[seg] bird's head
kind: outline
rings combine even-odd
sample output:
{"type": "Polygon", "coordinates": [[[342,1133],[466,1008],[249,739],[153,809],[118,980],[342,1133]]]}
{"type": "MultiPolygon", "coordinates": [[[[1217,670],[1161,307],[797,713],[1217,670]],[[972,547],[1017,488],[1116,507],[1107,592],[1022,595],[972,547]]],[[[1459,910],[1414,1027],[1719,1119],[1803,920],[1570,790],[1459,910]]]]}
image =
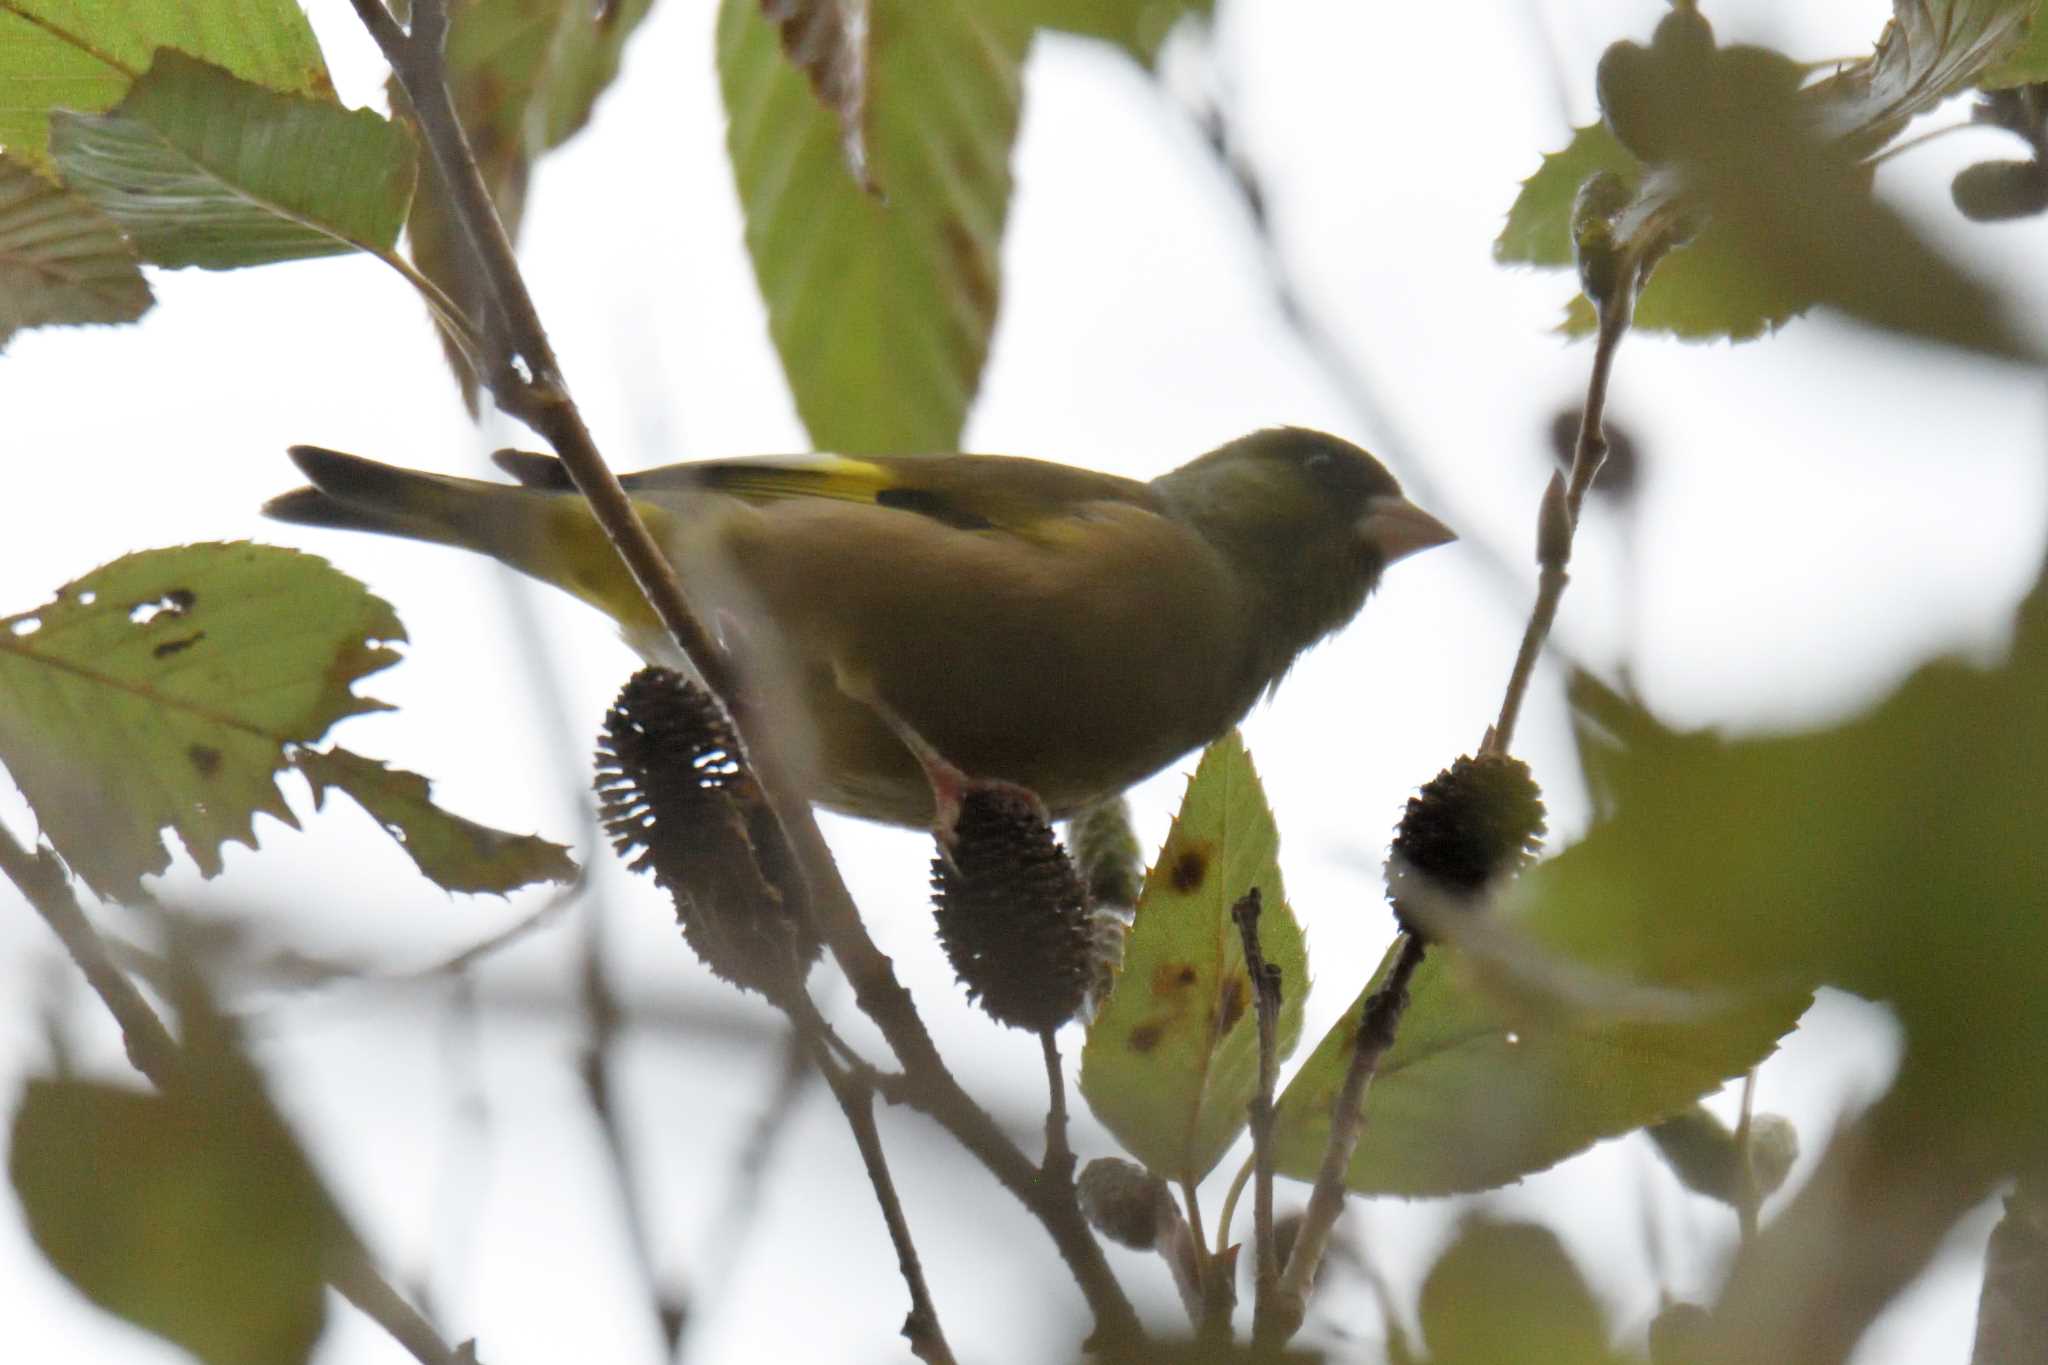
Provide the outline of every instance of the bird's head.
{"type": "Polygon", "coordinates": [[[1456,538],[1447,526],[1405,499],[1394,477],[1371,455],[1342,439],[1304,428],[1284,427],[1259,431],[1231,442],[1154,481],[1154,487],[1173,514],[1189,523],[1280,603],[1300,610],[1301,646],[1348,621],[1393,561],[1456,538]]]}

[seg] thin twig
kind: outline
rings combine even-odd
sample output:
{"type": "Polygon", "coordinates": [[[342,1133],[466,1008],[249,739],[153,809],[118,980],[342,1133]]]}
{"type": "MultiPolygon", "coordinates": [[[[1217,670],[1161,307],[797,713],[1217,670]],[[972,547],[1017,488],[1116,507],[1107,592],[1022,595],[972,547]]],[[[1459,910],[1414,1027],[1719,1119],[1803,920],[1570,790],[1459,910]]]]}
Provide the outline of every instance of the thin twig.
{"type": "MultiPolygon", "coordinates": [[[[1283,985],[1280,968],[1264,959],[1257,928],[1262,908],[1259,890],[1255,886],[1236,903],[1231,913],[1239,928],[1246,966],[1254,994],[1258,1040],[1258,1082],[1249,1106],[1249,1128],[1253,1146],[1254,1234],[1256,1262],[1255,1316],[1267,1306],[1277,1285],[1280,1271],[1274,1228],[1273,1188],[1275,1155],[1273,1149],[1274,1101],[1278,1070],[1277,1037],[1283,985]]],[[[1228,1243],[1228,1226],[1218,1229],[1218,1245],[1228,1243]]]]}
{"type": "Polygon", "coordinates": [[[901,1330],[915,1356],[928,1365],[953,1365],[954,1357],[944,1335],[880,1142],[874,1111],[874,1090],[837,1065],[820,1043],[814,1053],[814,1063],[825,1077],[851,1128],[882,1212],[912,1303],[901,1330]]]}
{"type": "Polygon", "coordinates": [[[651,1312],[666,1344],[665,1358],[674,1354],[682,1331],[683,1310],[663,1284],[657,1270],[634,1164],[614,1099],[621,1011],[604,964],[602,920],[606,902],[595,896],[585,904],[586,920],[579,988],[585,1023],[584,1045],[578,1068],[587,1102],[603,1140],[607,1165],[618,1202],[628,1251],[643,1284],[651,1312]]]}
{"type": "Polygon", "coordinates": [[[1056,1192],[1039,1179],[1040,1172],[951,1075],[889,960],[868,934],[806,800],[789,778],[765,730],[754,698],[685,600],[679,581],[597,448],[572,398],[454,109],[444,72],[445,0],[413,0],[411,33],[401,30],[378,0],[352,0],[409,98],[453,214],[476,257],[478,280],[506,352],[488,375],[498,405],[547,438],[662,623],[706,685],[724,701],[801,877],[805,906],[854,988],[856,1003],[878,1026],[904,1068],[903,1096],[954,1134],[1044,1225],[1087,1299],[1105,1341],[1126,1342],[1143,1336],[1137,1317],[1080,1212],[1071,1189],[1056,1192]]]}
{"type": "Polygon", "coordinates": [[[1600,308],[1598,331],[1588,389],[1568,481],[1553,477],[1539,513],[1537,545],[1540,572],[1537,596],[1509,680],[1499,716],[1481,748],[1485,753],[1509,753],[1514,732],[1536,663],[1549,636],[1569,577],[1568,569],[1582,502],[1606,456],[1607,446],[1602,424],[1609,380],[1616,351],[1627,328],[1634,292],[1617,289],[1600,308]]]}
{"type": "MultiPolygon", "coordinates": [[[[0,826],[0,873],[10,879],[56,936],[118,1025],[129,1062],[161,1091],[177,1088],[185,1065],[182,1048],[134,983],[119,969],[73,893],[68,876],[53,852],[41,848],[32,853],[0,826]]],[[[331,1284],[423,1365],[458,1365],[475,1359],[471,1347],[452,1348],[442,1340],[432,1325],[376,1270],[366,1249],[343,1227],[333,1234],[340,1240],[323,1268],[331,1284]]]]}
{"type": "Polygon", "coordinates": [[[1741,1243],[1745,1245],[1753,1240],[1758,1229],[1762,1199],[1753,1162],[1752,1140],[1757,1071],[1752,1067],[1745,1075],[1738,1121],[1732,1138],[1737,1164],[1734,1194],[1741,1243]]]}
{"type": "Polygon", "coordinates": [[[912,1304],[901,1330],[916,1357],[930,1365],[953,1365],[953,1355],[944,1335],[882,1146],[874,1114],[875,1089],[870,1068],[843,1066],[826,1040],[827,1025],[808,992],[798,989],[783,1001],[796,1035],[836,1099],[852,1132],[883,1216],[912,1304]]]}
{"type": "Polygon", "coordinates": [[[1270,1310],[1254,1321],[1254,1344],[1277,1348],[1297,1332],[1306,1314],[1306,1301],[1345,1198],[1345,1177],[1365,1124],[1364,1098],[1381,1061],[1393,1043],[1398,1024],[1408,1002],[1408,986],[1426,951],[1423,939],[1406,934],[1384,983],[1365,1001],[1345,1078],[1333,1106],[1330,1134],[1316,1180],[1289,1257],[1273,1293],[1270,1310]]]}
{"type": "Polygon", "coordinates": [[[1046,1121],[1045,1153],[1042,1167],[1048,1179],[1071,1185],[1074,1176],[1075,1158],[1068,1141],[1068,1113],[1065,1080],[1055,1030],[1046,1028],[1040,1033],[1049,1093],[1046,1121]]]}

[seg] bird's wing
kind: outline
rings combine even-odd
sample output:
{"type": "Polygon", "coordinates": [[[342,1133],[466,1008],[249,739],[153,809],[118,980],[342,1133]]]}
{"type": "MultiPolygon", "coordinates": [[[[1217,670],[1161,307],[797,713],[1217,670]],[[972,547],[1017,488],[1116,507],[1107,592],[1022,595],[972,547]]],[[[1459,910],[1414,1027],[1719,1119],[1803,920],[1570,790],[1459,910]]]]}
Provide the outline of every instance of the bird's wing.
{"type": "MultiPolygon", "coordinates": [[[[957,529],[1001,531],[1031,539],[1054,533],[1057,524],[1098,503],[1122,503],[1157,513],[1157,499],[1148,485],[1116,476],[1026,458],[982,455],[851,457],[822,454],[680,463],[625,475],[620,481],[630,493],[716,491],[760,507],[804,498],[876,506],[928,518],[957,529]]],[[[530,488],[566,489],[569,485],[559,463],[550,457],[502,450],[495,458],[498,465],[530,488]]]]}

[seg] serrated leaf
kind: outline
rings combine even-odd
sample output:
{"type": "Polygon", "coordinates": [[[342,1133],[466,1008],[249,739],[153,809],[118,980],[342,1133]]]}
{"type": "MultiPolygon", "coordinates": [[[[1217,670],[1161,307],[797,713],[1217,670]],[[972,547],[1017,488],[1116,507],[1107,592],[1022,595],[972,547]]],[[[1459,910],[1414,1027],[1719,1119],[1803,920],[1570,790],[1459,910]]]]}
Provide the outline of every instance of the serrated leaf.
{"type": "Polygon", "coordinates": [[[1264,900],[1259,925],[1262,954],[1282,971],[1279,1055],[1290,1055],[1299,1039],[1309,981],[1305,941],[1285,897],[1277,862],[1278,834],[1249,756],[1235,730],[1206,749],[1158,859],[1146,877],[1116,983],[1089,1028],[1082,1058],[1080,1086],[1094,1113],[1132,1154],[1161,1176],[1194,1182],[1206,1174],[1243,1128],[1257,1079],[1257,1027],[1239,930],[1230,913],[1237,900],[1255,886],[1264,900]]]}
{"type": "Polygon", "coordinates": [[[154,302],[133,250],[116,225],[90,203],[56,185],[10,157],[0,153],[0,347],[18,330],[48,325],[132,322],[141,316],[154,302]]]}
{"type": "MultiPolygon", "coordinates": [[[[1690,153],[1646,172],[1600,125],[1581,130],[1525,184],[1496,247],[1497,259],[1551,266],[1570,264],[1569,215],[1576,187],[1593,169],[1613,170],[1636,187],[1636,201],[1613,227],[1615,250],[1624,258],[1656,263],[1638,301],[1633,325],[1693,339],[1755,337],[1819,302],[1904,333],[2015,358],[2032,353],[1989,290],[1921,239],[1899,216],[1872,198],[1863,159],[1883,147],[1911,117],[1960,89],[2016,44],[2031,0],[1895,0],[1895,13],[1873,55],[1808,88],[1797,89],[1790,60],[1762,48],[1723,48],[1686,124],[1690,153]],[[1695,243],[1676,245],[1698,227],[1695,243]]],[[[1570,305],[1562,330],[1577,336],[1592,331],[1592,310],[1581,298],[1570,305]]]]}
{"type": "MultiPolygon", "coordinates": [[[[1674,1020],[1526,1010],[1479,987],[1459,970],[1457,950],[1439,944],[1418,970],[1411,985],[1411,1003],[1366,1095],[1366,1125],[1346,1175],[1346,1187],[1363,1194],[1438,1195],[1492,1189],[1558,1163],[1595,1143],[1676,1113],[1767,1057],[1803,1011],[1807,997],[1781,991],[1749,1004],[1674,1020]]],[[[1327,1141],[1332,1107],[1350,1059],[1361,1005],[1384,974],[1392,955],[1298,1070],[1279,1101],[1276,1123],[1277,1169],[1292,1178],[1314,1180],[1327,1141]]],[[[1533,938],[1578,960],[1617,969],[1623,960],[1587,942],[1558,914],[1550,924],[1523,924],[1533,938]]]]}
{"type": "Polygon", "coordinates": [[[1630,184],[1641,178],[1641,165],[1601,122],[1576,129],[1564,149],[1545,155],[1537,171],[1525,180],[1493,248],[1497,263],[1565,267],[1573,265],[1571,221],[1573,203],[1581,185],[1597,171],[1610,171],[1630,184]]]}
{"type": "MultiPolygon", "coordinates": [[[[485,183],[508,234],[517,239],[533,164],[545,153],[561,145],[586,125],[598,99],[617,76],[626,44],[646,16],[652,0],[617,0],[600,19],[587,0],[473,0],[453,7],[447,46],[447,73],[451,93],[485,183]]],[[[480,296],[461,264],[467,250],[438,185],[430,180],[415,197],[407,222],[408,250],[416,266],[470,317],[480,316],[480,296]]],[[[475,379],[459,350],[451,348],[450,362],[473,411],[475,379]]],[[[395,79],[389,85],[394,110],[406,107],[395,79]]]]}
{"type": "Polygon", "coordinates": [[[44,608],[0,620],[0,759],[34,810],[49,841],[89,885],[107,895],[134,891],[142,875],[163,871],[171,860],[160,831],[174,830],[205,876],[219,873],[221,846],[230,840],[254,846],[253,816],[259,812],[296,824],[273,780],[289,746],[315,742],[339,719],[384,707],[351,691],[357,681],[398,661],[388,643],[406,638],[393,609],[324,561],[296,551],[238,542],[139,552],[113,562],[64,587],[44,608]]]}
{"type": "Polygon", "coordinates": [[[1869,155],[1891,140],[1914,115],[1929,110],[1945,98],[1976,83],[1983,72],[2018,52],[2038,0],[1894,0],[1893,13],[1870,58],[1852,64],[1800,94],[1818,136],[1841,142],[1852,155],[1869,155]]]}
{"type": "Polygon", "coordinates": [[[728,144],[746,220],[747,246],[768,312],[770,330],[801,417],[816,447],[857,453],[954,450],[986,357],[1000,293],[999,245],[1012,187],[1008,162],[1021,108],[1021,65],[1030,31],[973,0],[872,0],[869,18],[869,85],[865,134],[871,176],[883,193],[871,195],[846,171],[836,119],[814,99],[804,78],[783,59],[776,30],[761,14],[758,0],[723,0],[718,35],[719,74],[728,116],[728,144]]]}
{"type": "Polygon", "coordinates": [[[1618,747],[1586,748],[1589,778],[1615,811],[1575,847],[1531,872],[1517,891],[1531,915],[1562,914],[1660,972],[1680,969],[1698,979],[1739,988],[1770,979],[1829,984],[1890,1004],[1906,1030],[1900,1085],[1913,1078],[1910,1107],[1926,1151],[1957,1167],[2035,1161],[2048,1105],[2048,1018],[2040,1009],[2047,960],[2048,836],[2048,604],[2036,590],[2006,667],[1985,671],[1947,662],[1928,666],[1865,715],[1804,734],[1737,741],[1671,733],[1639,718],[1618,747]]]}
{"type": "Polygon", "coordinates": [[[272,92],[177,52],[164,51],[110,113],[53,116],[50,150],[67,184],[119,222],[147,259],[160,266],[223,269],[361,250],[389,253],[405,220],[416,172],[415,150],[405,130],[367,110],[345,111],[328,102],[272,92]]]}
{"type": "Polygon", "coordinates": [[[222,67],[244,79],[276,91],[332,96],[332,85],[310,27],[297,0],[80,0],[0,0],[0,86],[11,94],[0,106],[0,147],[35,165],[47,164],[48,115],[55,108],[98,113],[118,103],[160,48],[171,48],[222,67]]]}
{"type": "Polygon", "coordinates": [[[424,875],[450,892],[505,894],[519,887],[541,881],[566,882],[578,875],[565,847],[531,836],[517,836],[479,825],[449,813],[432,802],[428,779],[336,747],[325,751],[301,750],[292,762],[311,781],[317,809],[328,790],[341,790],[365,809],[405,851],[424,875]]]}
{"type": "MultiPolygon", "coordinates": [[[[179,1345],[209,1365],[279,1365],[308,1360],[325,1321],[324,1272],[340,1233],[339,1217],[282,1123],[260,1098],[209,1085],[159,1096],[79,1080],[31,1080],[11,1128],[10,1175],[33,1238],[49,1262],[98,1305],[179,1345]]],[[[254,1085],[254,1073],[243,1066],[235,1073],[254,1085]]]]}
{"type": "MultiPolygon", "coordinates": [[[[1686,341],[1749,341],[1774,331],[1819,302],[1815,294],[1798,276],[1769,259],[1752,259],[1738,238],[1718,224],[1709,223],[1694,241],[1672,248],[1661,260],[1638,296],[1632,326],[1641,331],[1666,333],[1686,341]]],[[[1589,302],[1579,293],[1569,303],[1559,330],[1572,337],[1592,336],[1598,321],[1589,302]]]]}

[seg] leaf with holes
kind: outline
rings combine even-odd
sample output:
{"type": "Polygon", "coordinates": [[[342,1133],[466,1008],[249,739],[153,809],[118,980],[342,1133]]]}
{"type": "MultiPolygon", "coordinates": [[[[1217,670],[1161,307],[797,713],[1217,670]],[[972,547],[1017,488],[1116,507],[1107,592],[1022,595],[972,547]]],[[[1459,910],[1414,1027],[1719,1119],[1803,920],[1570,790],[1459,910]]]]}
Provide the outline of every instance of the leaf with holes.
{"type": "Polygon", "coordinates": [[[224,842],[255,843],[253,816],[260,812],[297,825],[272,779],[291,746],[316,742],[337,720],[385,707],[352,693],[355,682],[396,662],[404,630],[390,607],[324,561],[295,551],[238,542],[194,545],[127,555],[66,586],[43,608],[0,620],[0,756],[58,852],[98,892],[115,895],[136,890],[140,876],[163,871],[171,860],[160,831],[174,830],[205,876],[219,873],[224,842]]]}
{"type": "Polygon", "coordinates": [[[332,101],[333,91],[321,53],[300,4],[289,0],[0,0],[0,85],[9,95],[0,105],[0,146],[34,165],[47,164],[48,117],[55,108],[97,113],[116,105],[162,47],[216,64],[248,81],[278,92],[310,94],[332,101]]]}
{"type": "Polygon", "coordinates": [[[6,155],[0,153],[0,346],[19,330],[47,325],[127,322],[137,320],[153,303],[153,296],[142,275],[134,251],[115,224],[90,203],[56,185],[6,155]]]}
{"type": "MultiPolygon", "coordinates": [[[[517,239],[533,163],[585,127],[597,101],[617,76],[626,45],[646,15],[652,0],[620,0],[605,7],[601,18],[587,0],[476,0],[453,8],[447,44],[447,73],[450,91],[489,193],[508,232],[517,239]]],[[[476,284],[464,265],[467,249],[438,184],[429,179],[415,196],[407,223],[408,249],[415,265],[471,318],[482,316],[476,284]]],[[[473,411],[475,378],[458,349],[450,347],[450,362],[473,411]]],[[[407,106],[395,78],[387,86],[394,111],[407,106]]]]}
{"type": "Polygon", "coordinates": [[[343,791],[383,826],[427,878],[451,892],[502,894],[539,881],[567,882],[578,873],[565,847],[531,836],[515,836],[462,819],[432,804],[428,779],[337,747],[326,751],[301,750],[294,757],[294,764],[311,782],[317,808],[329,790],[343,791]]]}
{"type": "Polygon", "coordinates": [[[1260,941],[1263,956],[1282,971],[1279,1056],[1289,1055],[1299,1039],[1309,981],[1305,941],[1285,897],[1277,861],[1278,833],[1250,758],[1235,730],[1207,748],[1158,859],[1145,879],[1118,978],[1087,1033],[1079,1084],[1093,1111],[1133,1155],[1167,1179],[1195,1181],[1205,1175],[1243,1128],[1257,1080],[1257,1016],[1232,906],[1253,887],[1261,892],[1260,941]]]}
{"type": "Polygon", "coordinates": [[[408,132],[367,110],[345,111],[328,102],[274,93],[200,61],[166,50],[112,112],[88,115],[61,113],[52,119],[51,152],[68,186],[98,205],[127,232],[147,260],[165,266],[225,269],[362,249],[384,255],[395,245],[410,202],[417,167],[408,132]]]}

